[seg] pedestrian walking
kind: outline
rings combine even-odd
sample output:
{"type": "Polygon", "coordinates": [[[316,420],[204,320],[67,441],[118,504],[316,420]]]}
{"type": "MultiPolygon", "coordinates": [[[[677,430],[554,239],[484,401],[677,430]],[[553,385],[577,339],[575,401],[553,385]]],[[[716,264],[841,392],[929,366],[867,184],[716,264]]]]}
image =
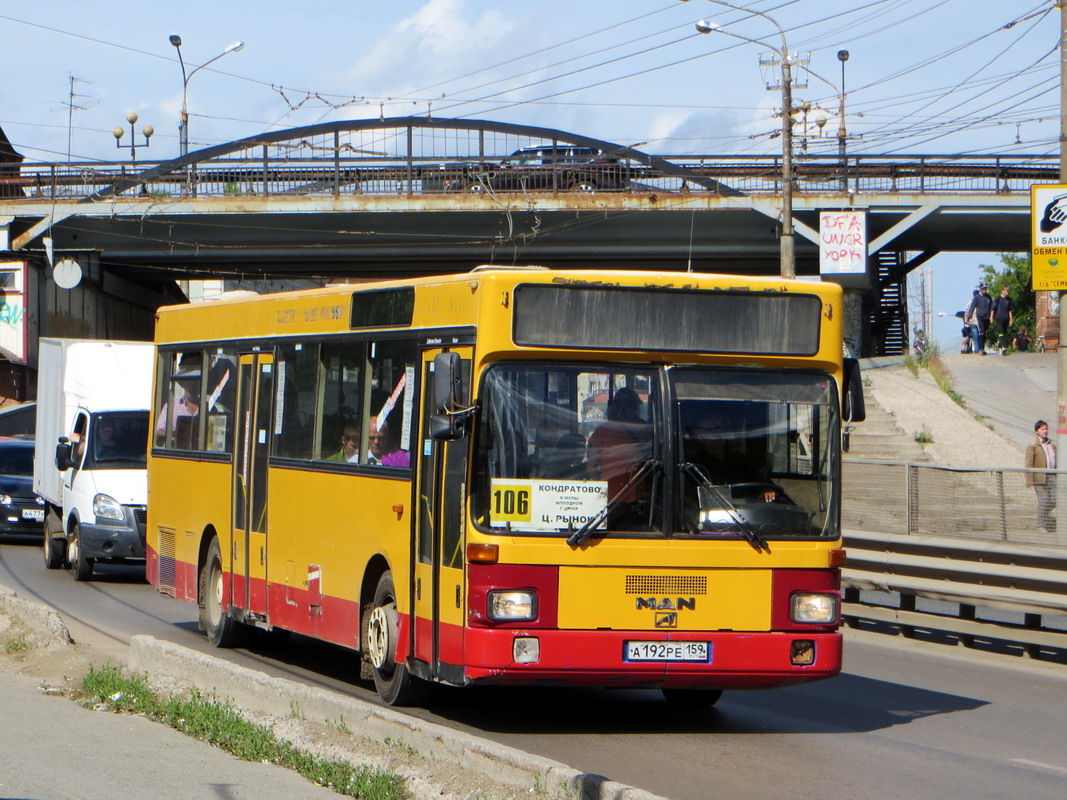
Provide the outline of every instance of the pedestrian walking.
{"type": "MultiPolygon", "coordinates": [[[[1026,486],[1034,488],[1037,498],[1037,518],[1039,527],[1049,533],[1056,533],[1056,524],[1050,513],[1056,508],[1056,475],[1045,472],[1028,472],[1025,475],[1026,486]]],[[[1025,466],[1030,470],[1056,470],[1056,446],[1048,437],[1048,424],[1043,420],[1037,420],[1034,425],[1035,439],[1026,449],[1025,466]]]]}
{"type": "Polygon", "coordinates": [[[1012,301],[1009,295],[1009,287],[1005,286],[1001,288],[1000,294],[993,302],[991,319],[998,334],[999,353],[1003,356],[1007,355],[1010,342],[1009,331],[1013,323],[1013,312],[1012,301]]]}
{"type": "Polygon", "coordinates": [[[968,317],[971,322],[974,352],[983,355],[987,354],[985,350],[986,340],[986,332],[990,322],[992,311],[992,301],[988,294],[988,284],[982,281],[978,288],[978,293],[974,295],[968,310],[968,317]]]}

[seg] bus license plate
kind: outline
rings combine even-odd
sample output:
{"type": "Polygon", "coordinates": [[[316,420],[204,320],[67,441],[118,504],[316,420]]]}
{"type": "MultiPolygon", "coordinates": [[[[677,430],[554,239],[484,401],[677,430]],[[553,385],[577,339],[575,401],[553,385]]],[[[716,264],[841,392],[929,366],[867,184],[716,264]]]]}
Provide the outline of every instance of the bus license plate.
{"type": "Polygon", "coordinates": [[[40,521],[43,521],[44,517],[44,513],[43,509],[22,509],[22,518],[40,521]]]}
{"type": "Polygon", "coordinates": [[[626,641],[625,646],[625,660],[629,662],[710,662],[710,646],[708,642],[698,641],[626,641]]]}

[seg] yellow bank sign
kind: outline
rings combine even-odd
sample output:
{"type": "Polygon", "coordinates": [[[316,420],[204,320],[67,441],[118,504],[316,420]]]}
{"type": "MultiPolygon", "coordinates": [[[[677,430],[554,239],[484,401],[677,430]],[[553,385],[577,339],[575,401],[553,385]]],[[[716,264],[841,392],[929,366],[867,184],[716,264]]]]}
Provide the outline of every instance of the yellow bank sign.
{"type": "Polygon", "coordinates": [[[1031,189],[1032,285],[1033,290],[1067,290],[1067,185],[1033,185],[1031,189]]]}

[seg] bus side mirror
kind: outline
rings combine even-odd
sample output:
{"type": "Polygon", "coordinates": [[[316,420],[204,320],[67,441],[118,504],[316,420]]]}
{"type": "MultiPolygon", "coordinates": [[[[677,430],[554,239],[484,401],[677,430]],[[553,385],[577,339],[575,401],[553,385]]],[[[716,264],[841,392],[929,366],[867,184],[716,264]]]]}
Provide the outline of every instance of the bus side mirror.
{"type": "Polygon", "coordinates": [[[65,471],[74,466],[73,459],[73,449],[74,445],[65,437],[59,437],[59,443],[56,448],[55,461],[57,469],[61,472],[65,471]]]}
{"type": "Polygon", "coordinates": [[[429,418],[428,432],[431,439],[437,441],[455,441],[461,439],[466,435],[465,424],[466,415],[431,414],[429,418]]]}
{"type": "Polygon", "coordinates": [[[860,422],[865,421],[865,408],[861,372],[858,359],[852,358],[845,358],[843,362],[844,372],[844,381],[843,416],[845,421],[860,422]]]}
{"type": "Polygon", "coordinates": [[[435,355],[434,362],[433,395],[435,411],[452,411],[461,406],[461,361],[458,353],[452,352],[446,352],[435,355]]]}

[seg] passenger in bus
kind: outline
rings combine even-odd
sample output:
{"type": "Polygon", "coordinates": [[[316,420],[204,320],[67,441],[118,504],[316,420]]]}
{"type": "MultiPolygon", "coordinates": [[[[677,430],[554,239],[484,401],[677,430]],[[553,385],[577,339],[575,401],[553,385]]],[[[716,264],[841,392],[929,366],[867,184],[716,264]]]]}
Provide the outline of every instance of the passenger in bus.
{"type": "Polygon", "coordinates": [[[369,453],[366,464],[406,467],[410,465],[410,451],[399,449],[389,449],[389,431],[387,423],[383,420],[379,426],[378,417],[371,417],[368,434],[369,453]]]}
{"type": "MultiPolygon", "coordinates": [[[[195,380],[177,381],[183,392],[175,404],[174,421],[174,427],[177,432],[183,429],[189,431],[194,428],[188,422],[199,414],[199,375],[195,380]],[[185,424],[181,422],[182,418],[186,418],[185,424]]],[[[157,444],[162,444],[165,438],[168,413],[168,404],[164,403],[157,417],[156,438],[157,444]]]]}
{"type": "Polygon", "coordinates": [[[341,449],[325,458],[324,460],[329,462],[348,463],[359,463],[359,425],[349,424],[344,427],[341,438],[341,449]]]}
{"type": "MultiPolygon", "coordinates": [[[[618,390],[608,403],[607,421],[598,426],[590,435],[587,448],[588,473],[592,479],[607,481],[609,503],[623,491],[633,475],[651,453],[651,427],[640,415],[642,400],[632,388],[625,387],[618,390]]],[[[640,514],[638,505],[647,499],[649,486],[646,482],[629,487],[618,500],[618,512],[614,514],[609,524],[627,524],[640,514]]]]}

